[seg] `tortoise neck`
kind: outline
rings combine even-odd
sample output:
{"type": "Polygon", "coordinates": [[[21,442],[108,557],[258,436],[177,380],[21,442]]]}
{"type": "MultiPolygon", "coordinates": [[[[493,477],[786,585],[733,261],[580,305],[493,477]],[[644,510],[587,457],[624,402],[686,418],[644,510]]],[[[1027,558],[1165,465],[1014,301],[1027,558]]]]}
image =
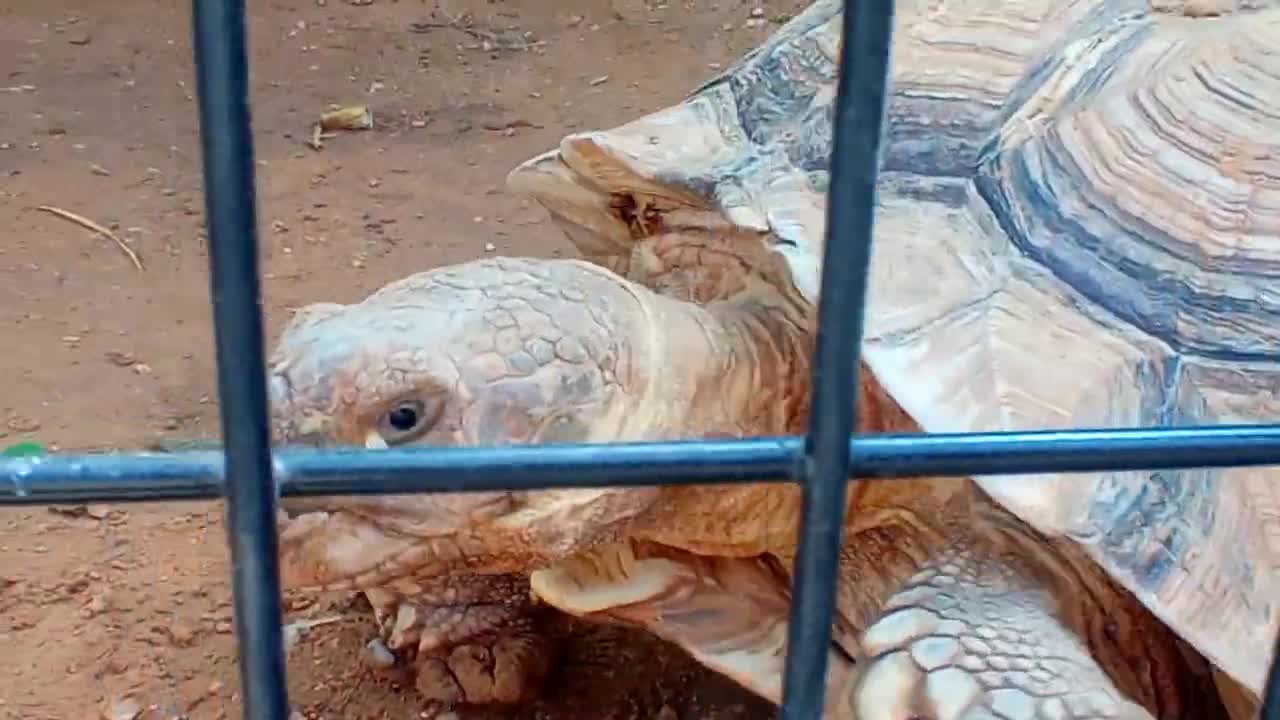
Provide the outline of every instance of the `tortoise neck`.
{"type": "MultiPolygon", "coordinates": [[[[802,432],[809,405],[809,370],[813,344],[812,325],[804,307],[789,302],[773,289],[763,287],[704,305],[670,300],[684,311],[670,314],[663,334],[669,349],[664,355],[674,362],[670,374],[657,380],[666,384],[668,377],[688,381],[683,393],[671,403],[670,436],[684,438],[769,436],[802,432]]],[[[671,397],[669,387],[663,394],[671,397]]]]}

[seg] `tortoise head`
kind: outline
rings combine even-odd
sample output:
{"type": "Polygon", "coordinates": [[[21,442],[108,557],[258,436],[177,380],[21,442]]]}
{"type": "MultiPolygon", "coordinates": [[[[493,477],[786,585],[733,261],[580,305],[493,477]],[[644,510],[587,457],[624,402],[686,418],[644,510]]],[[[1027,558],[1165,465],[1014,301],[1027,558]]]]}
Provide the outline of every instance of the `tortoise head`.
{"type": "MultiPolygon", "coordinates": [[[[412,446],[487,446],[594,441],[628,436],[654,419],[645,412],[651,377],[636,370],[638,329],[645,316],[617,277],[584,262],[501,259],[474,262],[415,275],[387,286],[356,305],[316,304],[299,310],[283,332],[269,364],[273,430],[276,443],[381,448],[412,446]]],[[[400,496],[290,499],[283,502],[282,571],[286,585],[371,586],[403,574],[441,572],[464,565],[476,571],[521,567],[577,546],[643,510],[654,500],[652,490],[620,489],[400,496]]]]}
{"type": "Polygon", "coordinates": [[[274,430],[282,442],[358,445],[374,448],[409,445],[496,445],[588,441],[593,432],[611,436],[636,389],[628,369],[630,336],[625,308],[618,307],[617,298],[587,300],[587,295],[612,282],[580,263],[524,261],[504,258],[461,265],[415,275],[388,285],[357,305],[313,304],[300,310],[283,332],[270,364],[274,430]]]}
{"type": "MultiPolygon", "coordinates": [[[[584,133],[512,171],[507,184],[543,205],[588,262],[494,258],[431,271],[392,284],[355,306],[315,305],[300,312],[281,338],[272,373],[275,427],[279,441],[375,447],[412,445],[467,446],[764,436],[797,432],[807,415],[809,365],[814,337],[813,300],[824,208],[812,199],[815,177],[799,165],[779,173],[760,173],[782,157],[715,123],[705,104],[730,102],[721,84],[697,100],[681,103],[607,133],[584,133]],[[667,165],[683,172],[654,172],[667,165]]],[[[290,500],[283,506],[296,515],[282,535],[285,580],[296,585],[381,584],[394,575],[449,572],[462,564],[470,571],[518,572],[546,565],[600,540],[626,533],[706,553],[751,554],[794,532],[797,496],[780,484],[747,488],[641,488],[290,500]]]]}
{"type": "MultiPolygon", "coordinates": [[[[382,448],[410,446],[487,446],[766,435],[788,433],[806,408],[807,388],[793,380],[806,374],[810,335],[764,283],[743,283],[733,299],[702,304],[661,294],[595,264],[580,261],[495,258],[424,272],[390,284],[356,305],[316,304],[299,310],[282,334],[271,361],[272,424],[277,443],[382,448]]],[[[282,571],[286,585],[371,587],[412,574],[426,576],[449,572],[520,572],[544,566],[601,540],[639,531],[658,541],[701,550],[766,546],[776,534],[787,534],[793,513],[763,512],[793,503],[773,498],[773,486],[755,486],[726,494],[703,488],[619,488],[290,499],[281,504],[288,518],[282,531],[282,571]]]]}

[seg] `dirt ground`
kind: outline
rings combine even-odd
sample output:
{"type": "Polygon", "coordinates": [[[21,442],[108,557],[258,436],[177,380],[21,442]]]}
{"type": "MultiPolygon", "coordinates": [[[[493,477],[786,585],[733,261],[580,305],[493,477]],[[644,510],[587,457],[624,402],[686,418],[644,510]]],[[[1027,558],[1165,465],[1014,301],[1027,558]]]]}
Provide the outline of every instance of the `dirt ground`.
{"type": "MultiPolygon", "coordinates": [[[[252,73],[268,330],[273,338],[292,307],[317,300],[351,301],[408,272],[494,253],[548,256],[574,253],[539,208],[507,193],[502,182],[508,170],[576,129],[606,128],[671,102],[757,43],[803,2],[643,3],[639,0],[372,0],[266,0],[251,3],[252,73]],[[333,137],[319,150],[308,147],[309,128],[322,111],[343,104],[368,104],[376,129],[333,137]]],[[[193,96],[189,3],[152,1],[8,0],[0,5],[0,322],[0,373],[9,378],[0,397],[0,446],[33,439],[54,449],[141,448],[157,439],[218,437],[196,107],[193,96]],[[118,245],[38,206],[54,206],[107,226],[139,257],[141,270],[118,245]]],[[[0,513],[0,714],[4,718],[238,718],[237,674],[221,507],[215,504],[13,509],[0,513]]],[[[656,642],[616,630],[589,630],[569,627],[571,651],[543,701],[513,712],[473,717],[577,718],[658,717],[668,720],[767,717],[768,707],[656,642]]],[[[338,619],[302,634],[289,659],[291,701],[307,718],[418,718],[424,709],[410,691],[363,668],[357,657],[373,629],[371,617],[347,596],[288,598],[287,619],[338,619]]]]}

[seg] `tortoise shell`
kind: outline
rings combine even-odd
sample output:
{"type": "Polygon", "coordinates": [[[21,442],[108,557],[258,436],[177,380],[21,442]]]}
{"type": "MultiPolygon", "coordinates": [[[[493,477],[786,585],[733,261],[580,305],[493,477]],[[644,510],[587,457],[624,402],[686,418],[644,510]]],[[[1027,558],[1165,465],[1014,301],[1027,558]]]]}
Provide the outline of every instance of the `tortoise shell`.
{"type": "MultiPolygon", "coordinates": [[[[1280,49],[1280,10],[1209,2],[937,0],[898,3],[863,358],[880,383],[929,433],[1089,427],[1157,427],[1280,421],[1280,49]]],[[[730,223],[781,261],[781,280],[812,303],[819,286],[842,4],[818,0],[761,46],[678,104],[609,131],[577,134],[512,172],[510,185],[541,200],[586,256],[626,275],[635,243],[663,223],[730,223]]],[[[1261,696],[1277,627],[1277,567],[1280,563],[1280,472],[1272,467],[975,478],[990,496],[1045,534],[1075,539],[1114,578],[1229,676],[1261,696]]]]}

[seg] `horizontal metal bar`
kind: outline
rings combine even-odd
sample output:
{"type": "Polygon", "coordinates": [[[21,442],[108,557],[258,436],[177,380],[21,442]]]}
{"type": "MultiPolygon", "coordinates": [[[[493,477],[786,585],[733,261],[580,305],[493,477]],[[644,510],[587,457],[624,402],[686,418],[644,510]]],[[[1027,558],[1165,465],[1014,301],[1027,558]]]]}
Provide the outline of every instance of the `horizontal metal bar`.
{"type": "MultiPolygon", "coordinates": [[[[279,494],[287,496],[356,495],[454,491],[526,490],[550,488],[794,481],[803,441],[799,436],[736,440],[525,446],[491,448],[321,449],[281,448],[272,453],[279,494]]],[[[1280,425],[1234,425],[1167,429],[1115,429],[956,434],[859,435],[851,438],[851,476],[866,478],[987,475],[1273,465],[1280,466],[1280,425]]],[[[0,459],[0,505],[212,499],[224,495],[223,456],[214,450],[173,453],[51,455],[0,459]]]]}

